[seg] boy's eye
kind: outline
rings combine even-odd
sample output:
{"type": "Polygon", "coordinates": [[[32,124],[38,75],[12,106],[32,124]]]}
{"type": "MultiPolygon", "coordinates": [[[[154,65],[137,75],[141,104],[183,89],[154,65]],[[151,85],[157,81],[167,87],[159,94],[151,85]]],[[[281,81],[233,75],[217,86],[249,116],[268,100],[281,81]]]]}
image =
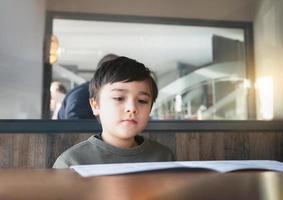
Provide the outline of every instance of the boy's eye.
{"type": "Polygon", "coordinates": [[[144,104],[148,104],[148,101],[147,100],[143,100],[142,99],[138,100],[139,103],[144,104]]]}
{"type": "Polygon", "coordinates": [[[117,101],[123,101],[125,99],[122,97],[114,97],[113,99],[117,101]]]}

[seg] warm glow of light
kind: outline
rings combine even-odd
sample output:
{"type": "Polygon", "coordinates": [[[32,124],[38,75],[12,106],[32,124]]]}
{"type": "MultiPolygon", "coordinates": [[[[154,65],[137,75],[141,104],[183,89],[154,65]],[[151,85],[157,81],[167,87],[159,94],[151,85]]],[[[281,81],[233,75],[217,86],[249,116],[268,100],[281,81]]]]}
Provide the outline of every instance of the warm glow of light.
{"type": "Polygon", "coordinates": [[[265,76],[267,77],[261,77],[257,79],[256,84],[256,88],[258,93],[259,101],[259,106],[260,118],[265,120],[269,120],[273,119],[273,78],[269,76],[265,76]]]}
{"type": "Polygon", "coordinates": [[[251,88],[251,84],[250,80],[246,79],[244,79],[243,82],[243,86],[246,90],[247,89],[251,88]]]}
{"type": "Polygon", "coordinates": [[[58,40],[56,36],[54,35],[52,35],[51,38],[50,47],[49,56],[49,60],[50,64],[54,64],[57,60],[57,53],[59,46],[58,40]]]}

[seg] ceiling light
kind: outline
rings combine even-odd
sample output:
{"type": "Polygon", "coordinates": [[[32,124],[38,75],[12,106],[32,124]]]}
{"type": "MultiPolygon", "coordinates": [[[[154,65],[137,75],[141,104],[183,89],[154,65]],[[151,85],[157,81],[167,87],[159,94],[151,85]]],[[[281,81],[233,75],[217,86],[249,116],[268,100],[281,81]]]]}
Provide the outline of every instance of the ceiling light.
{"type": "Polygon", "coordinates": [[[57,37],[53,34],[52,34],[50,42],[49,60],[49,63],[52,64],[56,63],[57,59],[57,55],[59,46],[59,43],[57,37]]]}

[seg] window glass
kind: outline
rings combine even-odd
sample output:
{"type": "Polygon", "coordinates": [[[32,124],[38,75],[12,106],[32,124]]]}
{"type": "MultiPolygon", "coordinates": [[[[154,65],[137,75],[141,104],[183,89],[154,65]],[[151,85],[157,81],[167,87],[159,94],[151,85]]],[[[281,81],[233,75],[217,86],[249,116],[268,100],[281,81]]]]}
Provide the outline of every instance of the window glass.
{"type": "Polygon", "coordinates": [[[53,64],[52,80],[62,82],[67,91],[91,79],[96,68],[98,61],[105,55],[111,53],[132,58],[143,63],[152,70],[159,89],[159,96],[152,110],[151,119],[163,120],[174,119],[196,120],[211,119],[227,119],[231,120],[248,119],[248,95],[250,87],[250,81],[246,72],[245,43],[244,30],[239,28],[229,28],[160,24],[133,23],[55,19],[53,23],[53,34],[57,39],[58,45],[56,63],[53,64]]]}

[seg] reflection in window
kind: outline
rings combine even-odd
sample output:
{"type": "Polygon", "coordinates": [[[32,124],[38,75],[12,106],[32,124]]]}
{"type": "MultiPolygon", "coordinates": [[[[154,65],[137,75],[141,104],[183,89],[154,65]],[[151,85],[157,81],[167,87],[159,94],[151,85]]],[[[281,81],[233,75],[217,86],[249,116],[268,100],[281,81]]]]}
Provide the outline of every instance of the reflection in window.
{"type": "Polygon", "coordinates": [[[222,69],[230,70],[235,73],[234,69],[242,67],[240,62],[225,62],[225,63],[213,64],[202,69],[200,69],[185,75],[177,79],[164,87],[160,89],[159,97],[153,109],[153,115],[158,119],[247,119],[247,92],[248,88],[246,85],[246,79],[240,76],[232,76],[229,73],[225,74],[222,69]]]}
{"type": "Polygon", "coordinates": [[[266,77],[259,77],[256,82],[256,89],[258,90],[259,108],[260,119],[266,120],[270,120],[273,119],[273,112],[274,108],[273,107],[273,81],[272,77],[268,76],[266,77]]]}
{"type": "Polygon", "coordinates": [[[53,24],[53,32],[59,40],[58,61],[53,66],[53,80],[59,80],[65,84],[66,88],[71,89],[75,86],[91,79],[98,61],[105,55],[109,53],[131,57],[143,63],[151,69],[156,77],[159,89],[159,96],[151,114],[151,119],[184,119],[188,120],[217,119],[248,119],[248,94],[250,86],[246,71],[245,45],[243,29],[206,27],[181,25],[155,24],[134,23],[91,21],[54,19],[53,24]]]}

